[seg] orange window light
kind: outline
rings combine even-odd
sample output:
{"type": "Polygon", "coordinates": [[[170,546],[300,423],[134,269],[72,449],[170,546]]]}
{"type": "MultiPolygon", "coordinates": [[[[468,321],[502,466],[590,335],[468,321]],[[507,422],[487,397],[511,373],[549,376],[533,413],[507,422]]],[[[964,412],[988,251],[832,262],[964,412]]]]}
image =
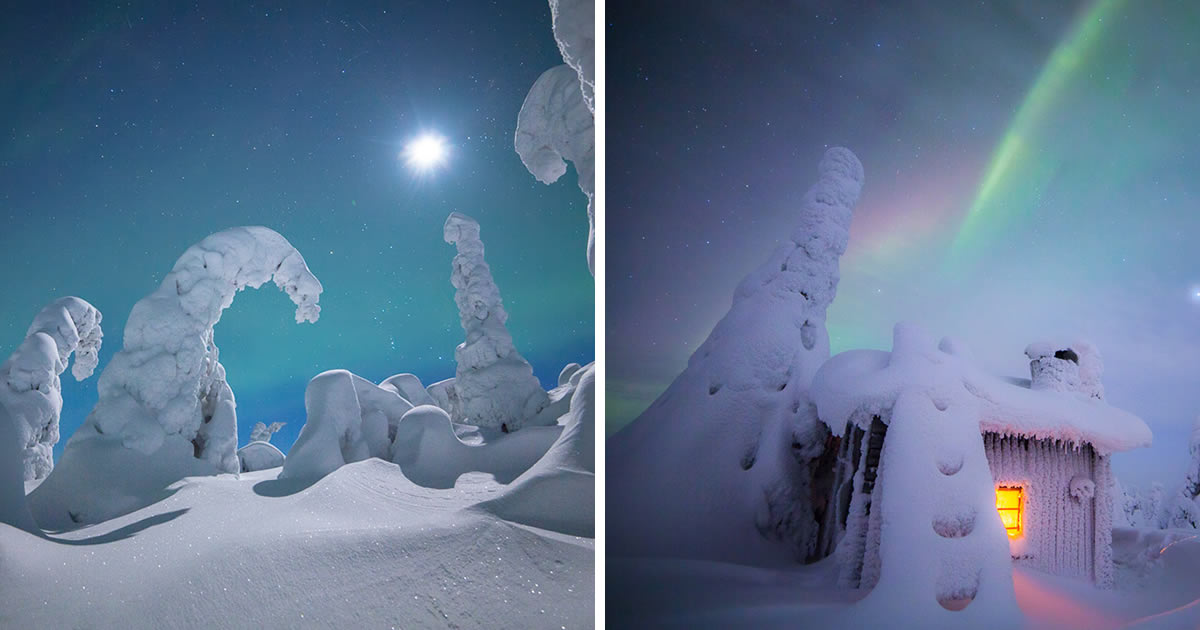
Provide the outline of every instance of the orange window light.
{"type": "Polygon", "coordinates": [[[1016,538],[1022,536],[1022,487],[997,487],[996,492],[997,499],[996,505],[1009,538],[1016,538]]]}

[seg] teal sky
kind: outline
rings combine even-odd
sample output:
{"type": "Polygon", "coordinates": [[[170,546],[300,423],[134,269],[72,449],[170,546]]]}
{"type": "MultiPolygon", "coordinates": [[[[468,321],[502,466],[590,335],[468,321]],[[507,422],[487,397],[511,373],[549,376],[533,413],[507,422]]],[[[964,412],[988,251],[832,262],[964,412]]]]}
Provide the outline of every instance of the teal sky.
{"type": "MultiPolygon", "coordinates": [[[[489,264],[503,295],[514,342],[549,387],[565,363],[594,359],[594,284],[586,266],[586,201],[571,171],[551,187],[535,182],[511,147],[517,114],[528,89],[543,70],[561,62],[545,5],[491,6],[290,3],[279,9],[135,4],[129,8],[68,15],[32,4],[8,15],[0,28],[4,86],[0,93],[0,113],[6,122],[0,140],[0,240],[0,354],[12,353],[37,310],[59,296],[78,295],[102,310],[105,335],[100,369],[120,347],[124,321],[135,302],[153,290],[186,248],[209,234],[235,225],[264,225],[280,232],[300,251],[325,288],[319,323],[296,325],[290,301],[272,285],[239,294],[216,328],[216,342],[237,400],[242,442],[255,421],[289,423],[274,441],[286,450],[304,423],[303,396],[308,379],[326,369],[345,368],[374,381],[412,371],[428,384],[454,375],[453,348],[463,340],[449,280],[454,248],[442,241],[442,224],[450,211],[464,212],[480,221],[489,264]],[[406,141],[425,131],[439,132],[452,144],[448,164],[431,174],[415,176],[398,156],[406,141]]],[[[78,385],[64,373],[63,441],[79,426],[96,400],[96,376],[78,385]]]]}

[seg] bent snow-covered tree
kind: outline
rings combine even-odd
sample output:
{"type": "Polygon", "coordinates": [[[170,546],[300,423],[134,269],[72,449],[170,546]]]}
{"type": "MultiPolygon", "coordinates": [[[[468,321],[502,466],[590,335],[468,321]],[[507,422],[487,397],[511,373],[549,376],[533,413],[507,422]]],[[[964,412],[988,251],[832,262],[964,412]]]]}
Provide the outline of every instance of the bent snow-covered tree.
{"type": "Polygon", "coordinates": [[[581,93],[589,111],[594,112],[595,61],[595,8],[594,0],[549,0],[551,12],[553,33],[565,63],[576,71],[581,93]]]}
{"type": "Polygon", "coordinates": [[[213,328],[238,291],[272,280],[296,305],[296,323],[317,321],[322,287],[299,253],[284,237],[265,227],[237,227],[213,234],[186,250],[157,289],[134,306],[126,324],[123,349],[115,355],[99,377],[99,400],[84,424],[70,439],[58,467],[30,497],[37,520],[44,526],[104,520],[147,504],[167,485],[184,476],[239,471],[235,401],[219,359],[213,328]]]}
{"type": "Polygon", "coordinates": [[[830,356],[824,315],[835,294],[839,277],[838,260],[846,248],[852,211],[863,184],[863,167],[849,149],[829,148],[819,164],[819,179],[802,200],[795,229],[762,266],[750,273],[737,288],[730,310],[689,360],[686,369],[640,417],[608,441],[609,548],[622,555],[672,555],[749,563],[778,562],[781,551],[802,560],[814,552],[817,528],[810,497],[810,462],[822,453],[828,432],[817,420],[807,392],[816,371],[830,356]]]}
{"type": "Polygon", "coordinates": [[[576,72],[566,65],[561,65],[545,71],[532,87],[520,110],[513,146],[527,169],[541,183],[550,184],[558,180],[566,171],[565,159],[571,161],[577,171],[579,187],[588,199],[587,213],[589,222],[587,257],[589,269],[594,275],[594,202],[594,116],[585,104],[576,72]]]}
{"type": "Polygon", "coordinates": [[[34,319],[22,344],[0,367],[0,402],[7,407],[20,448],[25,480],[30,481],[45,478],[53,467],[52,449],[59,439],[59,421],[63,403],[60,378],[73,352],[76,358],[71,372],[79,382],[90,376],[97,364],[102,337],[100,312],[87,302],[77,297],[63,297],[45,307],[34,319]]]}
{"type": "Polygon", "coordinates": [[[456,290],[455,299],[466,338],[455,350],[457,368],[453,386],[455,393],[450,412],[455,422],[512,430],[520,428],[534,418],[549,401],[530,365],[516,350],[505,324],[507,317],[498,288],[484,259],[484,247],[480,237],[480,226],[475,220],[459,213],[452,213],[444,224],[444,240],[456,246],[451,281],[456,290]]]}

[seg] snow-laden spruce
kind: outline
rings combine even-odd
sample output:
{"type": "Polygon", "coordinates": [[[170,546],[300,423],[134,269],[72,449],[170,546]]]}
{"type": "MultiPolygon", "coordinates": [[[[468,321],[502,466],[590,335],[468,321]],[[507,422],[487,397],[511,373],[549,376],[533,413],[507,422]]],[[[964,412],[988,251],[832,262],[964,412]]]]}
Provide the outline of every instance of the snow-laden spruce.
{"type": "Polygon", "coordinates": [[[575,165],[580,189],[588,199],[587,213],[589,224],[587,255],[589,270],[594,274],[595,222],[594,163],[594,116],[585,103],[580,90],[579,78],[570,66],[562,65],[545,71],[535,83],[526,98],[519,113],[513,146],[527,169],[541,183],[550,184],[558,180],[566,171],[565,161],[569,160],[575,165]]]}
{"type": "Polygon", "coordinates": [[[384,388],[340,368],[325,372],[314,377],[307,386],[305,393],[306,422],[283,464],[280,478],[310,479],[322,477],[346,464],[374,457],[386,460],[391,458],[392,446],[401,418],[414,407],[391,388],[384,388]]]}
{"type": "Polygon", "coordinates": [[[30,533],[40,535],[41,531],[35,522],[26,497],[23,460],[22,462],[21,434],[18,428],[19,420],[10,413],[2,400],[0,400],[0,524],[7,524],[30,533]]]}
{"type": "Polygon", "coordinates": [[[444,240],[456,246],[451,281],[456,290],[455,299],[466,340],[454,349],[457,366],[453,387],[455,396],[450,403],[450,414],[454,422],[511,431],[519,429],[532,421],[548,403],[547,393],[543,390],[530,365],[516,350],[505,324],[507,317],[499,292],[484,257],[484,246],[480,238],[480,225],[473,219],[456,212],[450,214],[444,225],[444,240]]]}
{"type": "Polygon", "coordinates": [[[250,441],[258,441],[269,442],[274,433],[278,432],[287,423],[281,422],[273,422],[269,426],[262,422],[258,422],[251,428],[250,441]]]}
{"type": "Polygon", "coordinates": [[[272,280],[296,304],[295,322],[316,322],[322,285],[310,271],[301,255],[284,237],[266,227],[237,227],[210,235],[185,251],[157,289],[134,305],[125,326],[123,347],[104,369],[99,380],[99,401],[81,428],[69,440],[58,467],[30,496],[36,519],[45,527],[67,526],[74,522],[97,522],[134,510],[162,496],[167,485],[185,476],[239,471],[235,403],[214,339],[213,328],[239,291],[272,280]]]}
{"type": "Polygon", "coordinates": [[[565,63],[577,73],[577,79],[583,99],[586,103],[589,111],[594,113],[595,65],[595,9],[594,0],[548,0],[551,11],[553,33],[565,63]]]}
{"type": "Polygon", "coordinates": [[[1167,503],[1163,517],[1165,528],[1185,528],[1200,529],[1200,417],[1194,426],[1189,443],[1189,451],[1190,459],[1183,483],[1178,490],[1167,503]]]}
{"type": "Polygon", "coordinates": [[[21,453],[24,480],[31,481],[45,478],[53,468],[53,448],[59,439],[59,420],[63,403],[60,378],[73,352],[76,356],[71,374],[80,382],[91,375],[98,362],[98,354],[102,340],[101,313],[87,302],[77,297],[63,297],[46,306],[34,318],[21,345],[0,367],[0,402],[8,408],[21,453]]]}
{"type": "Polygon", "coordinates": [[[814,373],[830,355],[824,315],[834,297],[839,276],[837,261],[846,248],[852,211],[863,184],[863,167],[850,150],[831,147],[819,163],[818,180],[800,203],[797,227],[763,264],[744,279],[736,290],[731,309],[689,360],[687,368],[640,417],[608,441],[607,489],[609,550],[621,555],[660,555],[775,564],[788,557],[803,559],[815,548],[817,529],[811,506],[809,460],[821,454],[827,430],[818,423],[807,394],[814,373]]]}

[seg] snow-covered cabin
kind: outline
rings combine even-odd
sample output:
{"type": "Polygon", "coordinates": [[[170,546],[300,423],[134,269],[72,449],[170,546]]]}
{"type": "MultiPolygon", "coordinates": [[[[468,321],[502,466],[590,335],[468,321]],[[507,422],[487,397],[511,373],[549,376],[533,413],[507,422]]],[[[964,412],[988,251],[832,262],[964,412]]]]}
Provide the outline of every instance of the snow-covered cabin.
{"type": "Polygon", "coordinates": [[[1104,402],[1099,354],[1086,342],[1065,347],[1036,343],[1027,348],[1032,378],[998,378],[975,368],[966,350],[948,338],[936,345],[915,326],[897,325],[893,351],[853,350],[834,356],[817,372],[811,392],[819,417],[832,433],[814,487],[819,523],[818,557],[837,552],[843,587],[874,587],[880,574],[881,527],[898,519],[880,517],[880,501],[886,501],[893,516],[909,502],[931,512],[910,522],[931,524],[915,528],[910,542],[933,531],[941,539],[966,537],[976,525],[976,506],[986,505],[992,492],[1014,562],[1052,574],[1090,579],[1100,586],[1112,585],[1111,519],[1112,510],[1110,454],[1149,445],[1153,436],[1144,421],[1104,402]],[[964,464],[985,470],[978,458],[985,456],[993,487],[974,487],[986,482],[987,474],[976,477],[965,498],[963,486],[947,486],[964,464]],[[885,448],[888,436],[902,421],[925,447],[915,449],[885,448]],[[957,443],[947,417],[959,427],[977,419],[979,444],[957,443]],[[891,479],[920,480],[925,487],[904,487],[891,479]],[[907,392],[903,415],[896,402],[907,392]],[[929,403],[923,406],[907,404],[914,397],[929,403]]]}

